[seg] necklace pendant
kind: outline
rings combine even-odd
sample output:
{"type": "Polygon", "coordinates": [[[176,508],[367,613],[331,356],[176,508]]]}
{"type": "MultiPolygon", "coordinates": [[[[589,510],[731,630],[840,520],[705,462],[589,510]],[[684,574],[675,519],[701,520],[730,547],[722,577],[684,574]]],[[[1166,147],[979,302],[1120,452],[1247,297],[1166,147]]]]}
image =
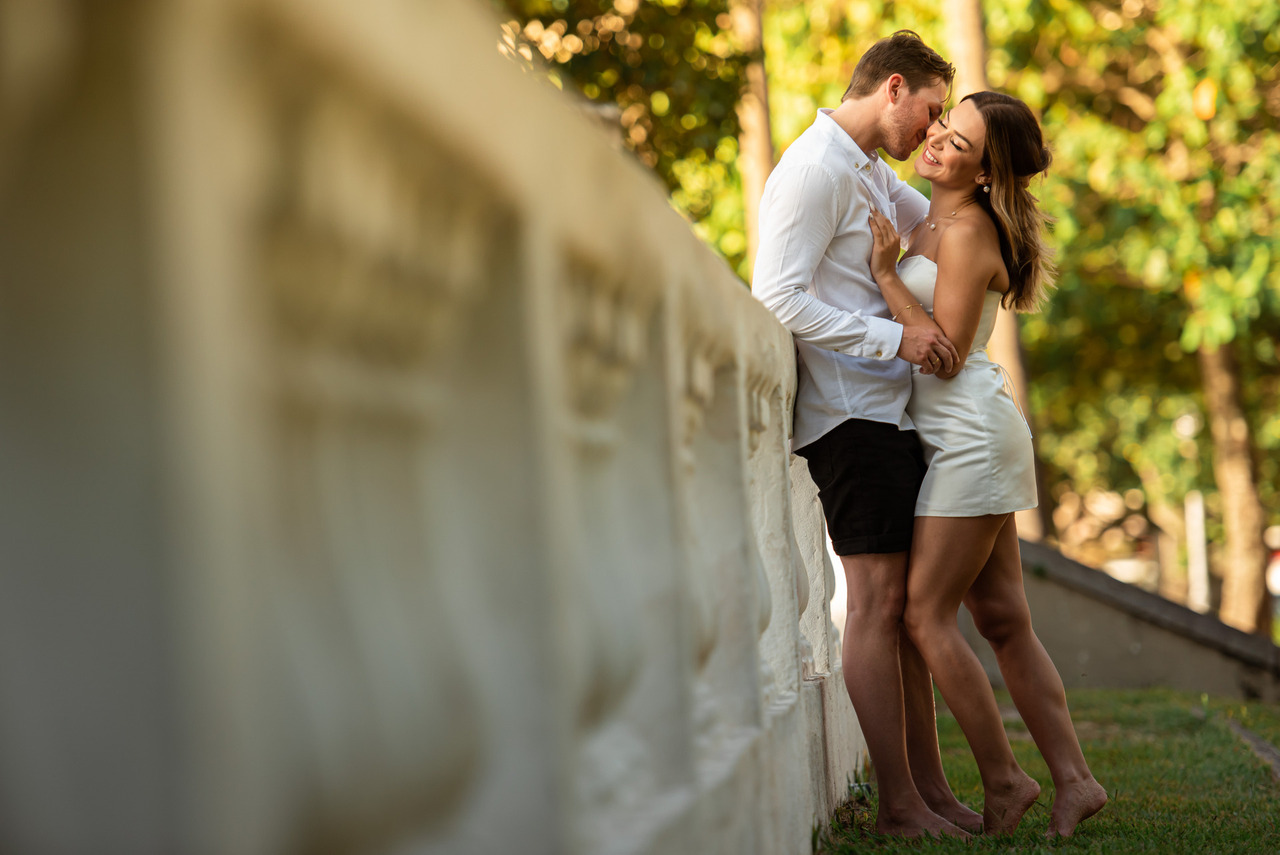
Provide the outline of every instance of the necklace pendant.
{"type": "Polygon", "coordinates": [[[931,230],[935,230],[936,228],[936,224],[932,223],[928,223],[928,225],[931,230]]]}

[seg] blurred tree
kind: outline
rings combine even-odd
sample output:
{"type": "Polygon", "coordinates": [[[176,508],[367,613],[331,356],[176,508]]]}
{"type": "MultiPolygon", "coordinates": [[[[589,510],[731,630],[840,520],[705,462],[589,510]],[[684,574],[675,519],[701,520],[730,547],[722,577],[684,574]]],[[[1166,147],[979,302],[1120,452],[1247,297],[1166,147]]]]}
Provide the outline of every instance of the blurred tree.
{"type": "Polygon", "coordinates": [[[986,69],[986,39],[983,18],[982,0],[946,0],[942,5],[945,22],[945,46],[947,57],[956,67],[956,76],[953,89],[953,101],[957,101],[969,94],[988,89],[986,69]]]}
{"type": "MultiPolygon", "coordinates": [[[[1280,448],[1280,358],[1276,348],[1280,289],[1273,261],[1279,169],[1276,8],[1259,0],[1211,10],[1193,2],[1040,0],[985,0],[989,84],[1021,96],[1039,111],[1056,160],[1039,193],[1058,224],[1053,237],[1062,267],[1059,289],[1046,312],[1021,318],[1041,450],[1056,494],[1108,491],[1141,496],[1166,568],[1173,570],[1183,530],[1181,505],[1188,490],[1206,493],[1212,539],[1228,543],[1219,563],[1226,577],[1224,615],[1264,611],[1258,524],[1238,508],[1279,507],[1280,455],[1264,453],[1250,461],[1249,447],[1266,452],[1280,448]],[[1213,397],[1204,392],[1223,387],[1216,374],[1206,380],[1192,355],[1224,343],[1238,357],[1232,394],[1213,397]],[[1232,436],[1246,436],[1220,457],[1210,407],[1232,436]],[[1247,471],[1248,462],[1259,464],[1257,479],[1222,474],[1247,471]]],[[[776,144],[782,149],[811,122],[816,107],[837,102],[858,55],[876,38],[903,26],[914,29],[960,64],[974,38],[953,40],[942,30],[961,16],[929,4],[772,0],[764,23],[776,144]]],[[[1147,537],[1141,516],[1124,519],[1128,539],[1147,537]]],[[[1161,581],[1163,591],[1176,595],[1185,582],[1171,573],[1161,581]]],[[[1241,627],[1266,626],[1247,617],[1228,617],[1241,627]]]]}
{"type": "MultiPolygon", "coordinates": [[[[1089,330],[1115,333],[1097,379],[1119,391],[1136,383],[1160,395],[1151,380],[1189,371],[1179,365],[1185,352],[1198,353],[1200,381],[1154,399],[1165,405],[1200,386],[1204,394],[1188,402],[1206,408],[1213,454],[1205,456],[1192,435],[1165,442],[1159,420],[1144,420],[1139,437],[1122,424],[1137,426],[1124,399],[1104,403],[1107,414],[1120,423],[1105,431],[1125,443],[1120,454],[1138,471],[1153,468],[1162,474],[1145,478],[1149,501],[1160,502],[1192,485],[1171,475],[1211,459],[1218,493],[1215,510],[1224,536],[1222,619],[1245,630],[1267,632],[1269,611],[1264,583],[1262,484],[1274,483],[1274,461],[1268,462],[1270,481],[1256,478],[1256,430],[1274,447],[1275,408],[1258,409],[1259,398],[1275,398],[1277,358],[1266,332],[1280,293],[1280,279],[1272,262],[1276,236],[1276,192],[1280,187],[1280,81],[1275,70],[1280,48],[1275,29],[1280,9],[1263,0],[1244,0],[1227,8],[1210,8],[1184,0],[1101,4],[1059,1],[1001,8],[991,67],[993,79],[1042,108],[1058,148],[1050,196],[1059,218],[1058,239],[1064,246],[1064,291],[1089,283],[1099,305],[1057,299],[1048,320],[1070,321],[1057,311],[1075,302],[1089,330]],[[1122,289],[1139,289],[1177,321],[1178,333],[1136,358],[1131,351],[1154,319],[1148,315],[1117,317],[1108,306],[1122,289]]],[[[1058,460],[1078,477],[1098,463],[1098,450],[1073,444],[1058,460]]],[[[1065,417],[1082,425],[1081,400],[1092,398],[1087,391],[1065,417]]],[[[1036,332],[1050,339],[1060,333],[1047,325],[1036,332]]],[[[1060,364],[1043,366],[1048,375],[1064,373],[1060,364]]],[[[1171,421],[1183,415],[1175,405],[1164,416],[1171,421]]]]}
{"type": "Polygon", "coordinates": [[[1258,495],[1252,432],[1244,410],[1240,371],[1233,341],[1215,345],[1201,342],[1198,351],[1214,448],[1214,467],[1216,480],[1222,495],[1226,538],[1225,568],[1220,616],[1223,621],[1240,629],[1270,636],[1271,605],[1266,586],[1265,573],[1270,554],[1262,540],[1267,518],[1258,495]]]}
{"type": "MultiPolygon", "coordinates": [[[[1222,615],[1240,627],[1265,629],[1266,598],[1262,589],[1260,519],[1280,524],[1280,286],[1275,262],[1280,192],[1279,8],[1269,0],[1243,0],[1228,7],[1208,7],[1191,0],[984,0],[989,85],[1019,95],[1039,112],[1056,161],[1037,191],[1057,223],[1053,237],[1061,268],[1058,291],[1045,312],[1020,318],[1039,444],[1053,499],[1114,491],[1131,503],[1124,524],[1130,538],[1145,538],[1144,519],[1154,523],[1166,570],[1182,538],[1182,499],[1192,488],[1206,494],[1210,539],[1227,544],[1218,557],[1224,576],[1222,615]]],[[[732,37],[729,0],[505,0],[526,49],[544,55],[563,82],[573,81],[589,98],[618,105],[627,144],[658,170],[698,232],[748,277],[738,116],[734,109],[753,49],[732,37]]],[[[858,57],[876,38],[907,26],[963,64],[964,43],[948,40],[938,5],[920,0],[769,0],[762,21],[774,146],[783,151],[813,120],[817,107],[837,105],[858,57]]],[[[1168,575],[1161,589],[1176,595],[1184,582],[1168,575]]],[[[898,174],[927,190],[904,163],[898,174]]]]}
{"type": "Polygon", "coordinates": [[[535,52],[548,63],[553,80],[599,104],[616,105],[625,145],[659,174],[671,192],[674,204],[699,227],[699,232],[735,266],[743,267],[747,246],[743,228],[741,186],[735,167],[740,127],[737,109],[750,58],[734,40],[728,0],[502,0],[503,7],[513,16],[507,33],[524,47],[527,57],[535,52]]]}
{"type": "Polygon", "coordinates": [[[746,264],[753,264],[758,241],[758,208],[765,183],[774,165],[774,157],[768,99],[768,90],[763,49],[762,16],[763,0],[731,0],[733,28],[737,42],[746,55],[747,63],[745,68],[746,82],[737,110],[740,124],[738,169],[742,179],[743,209],[747,242],[746,264]]]}

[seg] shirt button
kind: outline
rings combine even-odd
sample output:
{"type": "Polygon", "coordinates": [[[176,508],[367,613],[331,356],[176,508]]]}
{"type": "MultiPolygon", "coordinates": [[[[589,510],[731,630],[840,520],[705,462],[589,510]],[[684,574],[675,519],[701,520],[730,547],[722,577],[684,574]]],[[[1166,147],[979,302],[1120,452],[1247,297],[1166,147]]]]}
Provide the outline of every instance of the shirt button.
{"type": "Polygon", "coordinates": [[[877,350],[875,354],[876,357],[881,357],[882,355],[882,351],[878,350],[877,350]]]}

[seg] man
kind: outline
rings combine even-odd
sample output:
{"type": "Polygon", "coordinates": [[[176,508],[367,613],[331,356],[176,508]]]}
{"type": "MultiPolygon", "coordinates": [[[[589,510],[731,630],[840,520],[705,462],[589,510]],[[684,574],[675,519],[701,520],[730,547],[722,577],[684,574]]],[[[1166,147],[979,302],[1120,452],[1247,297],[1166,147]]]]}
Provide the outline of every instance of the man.
{"type": "Polygon", "coordinates": [[[915,501],[924,471],[922,453],[905,409],[911,390],[910,362],[922,366],[922,372],[948,376],[959,361],[955,347],[936,330],[893,323],[867,265],[873,241],[867,218],[873,205],[906,235],[927,216],[928,200],[902,181],[876,155],[878,148],[903,161],[923,142],[928,127],[940,116],[955,69],[909,30],[876,42],[859,61],[839,108],[820,111],[813,125],[790,146],[766,183],[760,210],[760,243],[753,278],[753,293],[776,314],[797,340],[799,369],[793,447],[806,460],[819,491],[835,552],[840,556],[847,582],[848,610],[843,647],[843,672],[876,772],[879,791],[878,832],[897,835],[954,834],[981,827],[981,816],[960,804],[947,786],[938,752],[931,680],[923,661],[900,628],[915,501]]]}

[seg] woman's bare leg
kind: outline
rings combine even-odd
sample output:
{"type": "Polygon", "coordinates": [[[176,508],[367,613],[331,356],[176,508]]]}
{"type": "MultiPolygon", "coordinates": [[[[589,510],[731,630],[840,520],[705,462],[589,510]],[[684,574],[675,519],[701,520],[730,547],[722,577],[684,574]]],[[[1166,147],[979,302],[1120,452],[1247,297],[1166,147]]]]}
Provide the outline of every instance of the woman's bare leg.
{"type": "Polygon", "coordinates": [[[998,534],[989,560],[963,599],[980,633],[991,644],[1010,695],[1049,768],[1056,790],[1049,831],[1050,835],[1070,836],[1080,821],[1098,812],[1107,802],[1106,792],[1094,779],[1085,760],[1070,718],[1062,679],[1033,630],[1022,579],[1022,569],[1015,524],[1011,515],[998,534]]]}
{"type": "Polygon", "coordinates": [[[908,574],[904,623],[969,743],[978,766],[984,789],[983,825],[988,833],[1012,832],[1039,794],[1039,785],[1020,768],[1012,752],[986,673],[958,628],[957,615],[962,599],[985,565],[1006,515],[969,518],[917,517],[908,574]]]}

